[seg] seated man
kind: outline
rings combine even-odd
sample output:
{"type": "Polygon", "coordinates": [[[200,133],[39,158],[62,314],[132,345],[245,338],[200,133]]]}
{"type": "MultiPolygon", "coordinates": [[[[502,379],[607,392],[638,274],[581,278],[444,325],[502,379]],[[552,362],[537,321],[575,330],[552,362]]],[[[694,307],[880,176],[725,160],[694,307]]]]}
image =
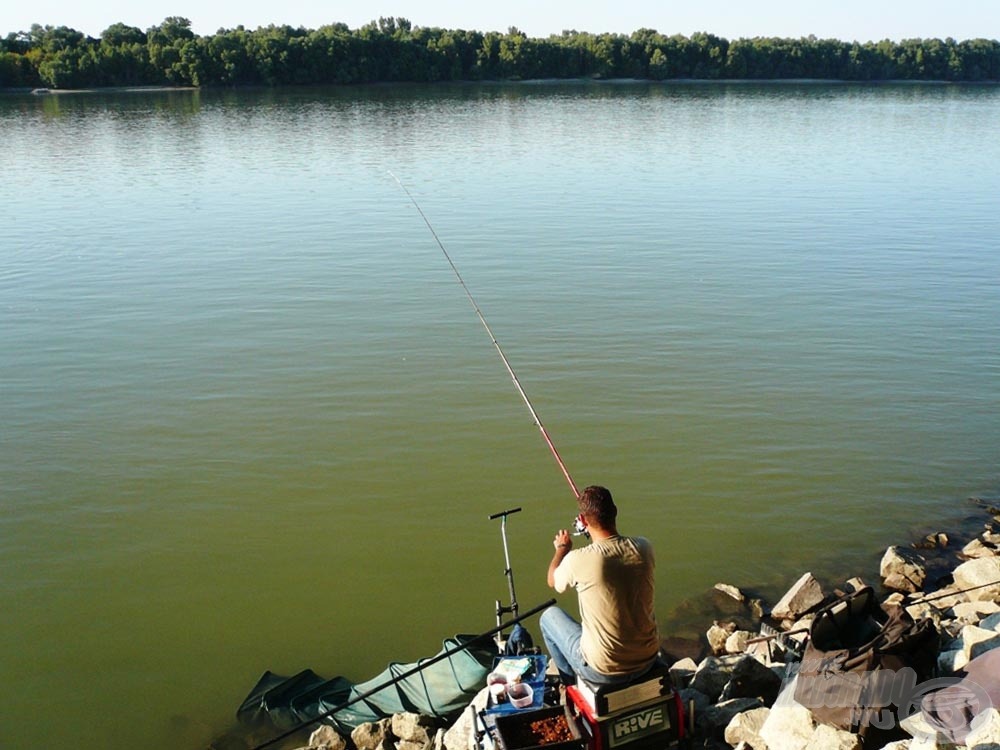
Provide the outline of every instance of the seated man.
{"type": "Polygon", "coordinates": [[[586,487],[578,499],[580,517],[591,537],[590,545],[572,551],[572,539],[567,529],[559,530],[554,539],[555,553],[548,569],[548,585],[561,593],[571,586],[577,590],[582,625],[556,606],[548,608],[539,619],[544,641],[564,683],[572,684],[577,676],[593,684],[618,684],[627,682],[649,670],[658,657],[659,640],[654,611],[654,557],[651,545],[645,538],[620,536],[616,524],[617,509],[608,489],[597,486],[586,487]]]}

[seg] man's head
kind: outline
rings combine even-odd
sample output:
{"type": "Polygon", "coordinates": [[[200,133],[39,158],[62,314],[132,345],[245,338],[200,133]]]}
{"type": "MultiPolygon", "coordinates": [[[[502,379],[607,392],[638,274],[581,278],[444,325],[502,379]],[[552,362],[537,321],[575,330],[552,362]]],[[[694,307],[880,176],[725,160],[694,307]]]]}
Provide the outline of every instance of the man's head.
{"type": "Polygon", "coordinates": [[[617,514],[617,510],[609,490],[600,486],[589,486],[583,490],[578,499],[578,508],[588,525],[610,530],[615,528],[615,522],[617,514]]]}

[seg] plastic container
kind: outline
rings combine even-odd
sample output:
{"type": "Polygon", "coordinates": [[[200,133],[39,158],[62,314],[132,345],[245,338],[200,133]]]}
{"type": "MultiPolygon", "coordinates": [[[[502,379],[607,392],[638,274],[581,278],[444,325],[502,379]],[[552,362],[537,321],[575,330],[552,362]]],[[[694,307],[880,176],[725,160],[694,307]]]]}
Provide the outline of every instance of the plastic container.
{"type": "Polygon", "coordinates": [[[490,672],[487,676],[486,681],[487,685],[502,684],[506,685],[508,680],[507,680],[506,676],[498,672],[490,672]]]}
{"type": "MultiPolygon", "coordinates": [[[[529,684],[532,689],[534,698],[532,708],[542,708],[545,690],[544,683],[547,657],[543,655],[530,655],[522,658],[530,659],[531,667],[522,675],[520,680],[508,680],[508,687],[516,682],[524,684],[529,684]]],[[[491,693],[484,715],[491,717],[511,713],[523,714],[526,709],[513,706],[507,698],[506,689],[502,698],[498,702],[491,693]]],[[[505,676],[506,667],[510,665],[511,657],[496,657],[493,670],[486,676],[488,683],[500,676],[505,676]]],[[[488,727],[492,727],[493,718],[490,718],[488,727]]]]}
{"type": "Polygon", "coordinates": [[[533,689],[529,684],[521,682],[507,686],[507,694],[509,702],[516,708],[524,708],[532,705],[534,698],[533,689]]]}

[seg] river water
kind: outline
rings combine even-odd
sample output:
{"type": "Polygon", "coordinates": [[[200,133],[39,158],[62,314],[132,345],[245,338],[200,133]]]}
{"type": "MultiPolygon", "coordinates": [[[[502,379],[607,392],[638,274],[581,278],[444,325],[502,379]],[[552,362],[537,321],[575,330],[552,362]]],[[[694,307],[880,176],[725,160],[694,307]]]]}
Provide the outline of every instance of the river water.
{"type": "Polygon", "coordinates": [[[619,83],[13,96],[0,98],[0,210],[4,229],[0,259],[0,676],[0,746],[200,747],[229,724],[237,706],[264,669],[369,678],[387,662],[433,654],[447,635],[490,629],[495,599],[507,600],[499,525],[486,516],[510,507],[510,553],[522,610],[547,599],[544,578],[553,532],[573,519],[573,497],[447,261],[389,169],[410,189],[458,267],[578,485],[606,484],[619,500],[621,529],[651,537],[658,553],[658,615],[667,624],[680,604],[721,580],[777,594],[805,569],[834,582],[872,569],[885,546],[960,519],[968,495],[996,492],[1000,471],[1000,140],[1000,88],[951,86],[675,85],[619,83]]]}

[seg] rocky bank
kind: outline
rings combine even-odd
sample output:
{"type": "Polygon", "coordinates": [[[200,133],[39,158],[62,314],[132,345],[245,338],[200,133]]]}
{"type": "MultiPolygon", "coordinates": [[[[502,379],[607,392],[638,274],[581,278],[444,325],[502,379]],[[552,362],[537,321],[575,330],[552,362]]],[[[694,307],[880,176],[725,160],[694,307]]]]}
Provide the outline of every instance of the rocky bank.
{"type": "MultiPolygon", "coordinates": [[[[697,748],[752,750],[943,750],[1000,750],[1000,714],[995,707],[984,710],[963,745],[957,745],[925,722],[919,712],[907,721],[900,715],[891,731],[861,736],[819,722],[810,710],[794,700],[790,689],[815,612],[838,598],[871,584],[879,594],[883,609],[901,608],[915,621],[930,620],[938,635],[936,680],[947,678],[956,683],[971,660],[1000,647],[1000,509],[984,501],[972,501],[982,529],[976,535],[935,532],[911,543],[887,547],[870,582],[858,576],[828,589],[809,572],[804,572],[772,606],[729,583],[717,583],[713,595],[727,601],[732,615],[709,622],[695,650],[688,644],[686,655],[671,654],[671,641],[664,641],[664,656],[670,664],[671,679],[686,705],[693,708],[695,730],[690,745],[697,748]]],[[[452,726],[439,726],[430,718],[405,713],[356,728],[348,739],[325,725],[313,733],[302,750],[476,750],[473,711],[465,711],[452,726]]],[[[477,709],[485,706],[486,689],[472,703],[477,709]]]]}

